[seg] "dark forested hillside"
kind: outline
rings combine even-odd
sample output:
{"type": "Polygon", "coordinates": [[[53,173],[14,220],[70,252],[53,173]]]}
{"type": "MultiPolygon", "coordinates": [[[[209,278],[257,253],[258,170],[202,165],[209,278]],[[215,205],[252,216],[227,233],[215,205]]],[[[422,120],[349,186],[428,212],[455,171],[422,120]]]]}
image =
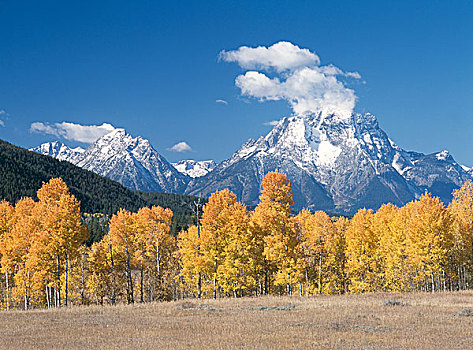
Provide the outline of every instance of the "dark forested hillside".
{"type": "Polygon", "coordinates": [[[173,225],[170,231],[177,233],[182,229],[186,229],[190,224],[196,223],[197,205],[201,212],[202,206],[206,203],[207,199],[200,199],[197,197],[186,195],[167,193],[158,193],[136,192],[146,202],[148,206],[157,205],[173,210],[174,216],[173,225]]]}
{"type": "Polygon", "coordinates": [[[87,213],[97,213],[112,214],[123,208],[131,211],[135,211],[144,206],[157,205],[171,209],[174,214],[173,233],[178,232],[181,228],[185,228],[192,222],[194,214],[192,208],[197,198],[189,196],[172,194],[133,192],[116,182],[83,169],[65,161],[60,161],[51,157],[38,154],[0,140],[0,198],[13,203],[26,196],[36,198],[36,193],[43,183],[48,181],[52,178],[61,177],[66,183],[72,192],[81,202],[81,211],[87,213]]]}
{"type": "Polygon", "coordinates": [[[61,161],[29,151],[0,140],[0,198],[14,203],[22,197],[28,196],[36,199],[36,191],[41,187],[42,183],[56,177],[61,177],[66,183],[72,192],[81,202],[81,211],[91,213],[99,212],[110,214],[121,208],[125,208],[129,210],[136,210],[147,204],[139,195],[127,189],[118,183],[73,165],[69,162],[61,161]]]}

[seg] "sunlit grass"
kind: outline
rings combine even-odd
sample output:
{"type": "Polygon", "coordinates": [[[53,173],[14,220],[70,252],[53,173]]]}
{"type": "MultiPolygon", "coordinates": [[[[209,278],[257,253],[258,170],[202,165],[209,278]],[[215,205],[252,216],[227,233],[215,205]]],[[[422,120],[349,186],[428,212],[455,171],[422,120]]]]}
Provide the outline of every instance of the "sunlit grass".
{"type": "Polygon", "coordinates": [[[396,349],[468,349],[473,347],[473,317],[467,312],[460,312],[473,305],[473,292],[430,294],[381,294],[340,296],[300,297],[270,297],[212,300],[200,300],[189,299],[175,302],[109,306],[85,306],[56,310],[41,310],[0,312],[0,349],[7,349],[178,349],[396,349]]]}

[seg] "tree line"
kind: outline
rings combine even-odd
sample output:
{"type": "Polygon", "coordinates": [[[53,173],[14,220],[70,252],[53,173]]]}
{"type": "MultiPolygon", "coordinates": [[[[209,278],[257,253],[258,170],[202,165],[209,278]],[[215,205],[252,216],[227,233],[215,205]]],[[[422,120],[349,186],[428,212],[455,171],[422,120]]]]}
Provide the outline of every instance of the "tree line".
{"type": "Polygon", "coordinates": [[[266,174],[263,180],[259,204],[251,212],[227,189],[213,193],[201,210],[196,206],[197,223],[175,235],[170,234],[173,218],[172,211],[158,206],[144,207],[133,213],[123,209],[110,217],[107,231],[100,241],[88,246],[89,233],[80,210],[80,204],[61,179],[53,179],[43,185],[37,193],[38,201],[25,197],[13,205],[5,201],[0,203],[0,301],[3,308],[59,307],[74,304],[137,302],[178,299],[187,297],[206,298],[270,295],[309,295],[377,292],[443,291],[472,288],[473,183],[469,182],[453,193],[453,201],[447,206],[428,193],[402,207],[386,204],[376,211],[361,209],[352,218],[330,217],[323,211],[291,213],[293,202],[291,185],[285,174],[277,171],[266,174]]]}

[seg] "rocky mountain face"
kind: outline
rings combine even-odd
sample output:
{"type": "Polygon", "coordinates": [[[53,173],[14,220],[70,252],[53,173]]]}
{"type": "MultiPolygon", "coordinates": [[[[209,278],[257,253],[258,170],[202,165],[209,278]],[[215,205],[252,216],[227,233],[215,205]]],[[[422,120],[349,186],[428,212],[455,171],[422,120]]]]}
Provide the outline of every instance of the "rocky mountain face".
{"type": "Polygon", "coordinates": [[[81,147],[71,148],[64,144],[58,141],[48,142],[34,148],[30,149],[30,150],[41,154],[48,155],[52,157],[60,160],[64,160],[73,163],[77,162],[82,156],[85,150],[81,147]]]}
{"type": "Polygon", "coordinates": [[[215,168],[216,162],[212,160],[197,161],[193,160],[182,160],[176,163],[171,163],[178,171],[192,178],[195,178],[204,176],[215,168]]]}
{"type": "Polygon", "coordinates": [[[214,170],[205,176],[194,179],[189,183],[186,193],[207,196],[216,190],[228,187],[243,201],[250,205],[257,205],[261,180],[266,173],[277,169],[286,173],[291,181],[297,209],[305,207],[339,213],[351,214],[363,207],[376,209],[384,203],[391,202],[397,205],[402,205],[419,196],[427,189],[447,203],[451,198],[451,192],[472,176],[445,151],[435,154],[426,155],[414,152],[407,152],[395,144],[379,126],[375,117],[370,114],[354,114],[349,118],[320,114],[293,116],[282,119],[269,134],[256,140],[250,139],[229,159],[216,166],[214,170]]]}
{"type": "Polygon", "coordinates": [[[134,138],[126,133],[124,129],[117,129],[100,138],[85,150],[79,153],[63,145],[56,151],[58,143],[54,142],[45,144],[31,150],[44,154],[47,154],[60,159],[68,161],[76,165],[116,181],[133,190],[139,190],[149,192],[166,192],[183,193],[190,178],[176,170],[173,166],[152,147],[148,140],[138,137],[134,138]]]}
{"type": "Polygon", "coordinates": [[[208,196],[218,190],[228,188],[236,194],[240,200],[249,205],[257,205],[260,192],[260,184],[265,174],[270,171],[279,170],[287,174],[292,184],[296,210],[301,208],[322,209],[333,213],[352,214],[362,207],[377,209],[384,203],[404,204],[418,197],[426,190],[441,198],[446,203],[451,200],[451,191],[472,178],[473,170],[458,164],[447,151],[426,155],[421,153],[406,151],[394,143],[379,126],[375,117],[370,114],[354,114],[347,118],[336,114],[320,114],[300,115],[283,118],[267,135],[256,140],[250,139],[230,158],[217,165],[212,161],[200,161],[186,160],[170,164],[150,145],[149,141],[140,137],[133,138],[122,129],[117,129],[99,139],[85,150],[78,148],[72,149],[58,142],[44,144],[32,150],[67,161],[117,181],[131,189],[153,192],[169,192],[208,196]]]}

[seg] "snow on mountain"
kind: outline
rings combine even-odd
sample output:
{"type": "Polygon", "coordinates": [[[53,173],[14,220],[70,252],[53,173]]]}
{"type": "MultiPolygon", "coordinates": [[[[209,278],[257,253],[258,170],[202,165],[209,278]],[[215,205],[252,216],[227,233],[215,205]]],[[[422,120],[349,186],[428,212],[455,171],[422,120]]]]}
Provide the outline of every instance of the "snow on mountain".
{"type": "Polygon", "coordinates": [[[45,144],[31,150],[58,158],[59,156],[76,165],[119,182],[130,189],[152,192],[175,192],[180,193],[184,192],[186,185],[189,180],[187,176],[179,172],[151,146],[148,140],[138,137],[134,138],[122,129],[116,129],[101,137],[80,154],[69,152],[67,146],[63,146],[63,152],[56,151],[50,152],[59,146],[52,147],[45,144]]]}
{"type": "Polygon", "coordinates": [[[176,163],[171,163],[178,171],[193,178],[201,177],[204,176],[215,168],[216,164],[213,160],[198,161],[192,160],[182,160],[176,163]]]}
{"type": "Polygon", "coordinates": [[[72,163],[76,162],[81,157],[85,150],[81,147],[71,148],[64,144],[58,141],[48,142],[29,150],[56,158],[60,160],[64,160],[68,161],[72,163]]]}
{"type": "Polygon", "coordinates": [[[250,139],[228,159],[217,165],[212,161],[185,160],[172,164],[166,161],[151,145],[148,140],[138,137],[134,138],[121,129],[117,129],[102,137],[85,150],[78,148],[72,149],[59,142],[44,144],[31,150],[71,162],[84,168],[118,181],[130,189],[146,191],[184,193],[193,195],[208,196],[215,191],[228,188],[236,194],[240,200],[249,205],[257,205],[260,192],[260,184],[265,174],[276,169],[285,172],[291,180],[296,210],[305,207],[325,210],[330,212],[351,214],[363,207],[377,209],[381,204],[390,202],[400,206],[418,197],[427,189],[446,203],[450,202],[452,190],[459,187],[466,181],[472,179],[473,170],[458,164],[446,150],[438,153],[426,154],[404,150],[391,140],[379,126],[375,116],[368,114],[354,114],[350,117],[319,113],[317,114],[295,115],[281,119],[267,135],[256,140],[250,139]]]}
{"type": "Polygon", "coordinates": [[[229,159],[216,166],[214,170],[201,178],[193,179],[189,184],[186,193],[206,196],[217,190],[228,187],[245,203],[252,205],[257,204],[261,179],[268,171],[281,170],[287,174],[292,183],[296,208],[307,207],[337,212],[352,213],[361,207],[377,208],[384,203],[390,202],[401,205],[421,195],[425,190],[429,190],[446,202],[451,199],[451,190],[460,186],[471,177],[446,151],[431,155],[405,151],[394,143],[379,126],[375,117],[370,114],[354,114],[349,118],[319,113],[315,114],[293,116],[282,119],[267,135],[256,140],[250,139],[229,159]]]}

